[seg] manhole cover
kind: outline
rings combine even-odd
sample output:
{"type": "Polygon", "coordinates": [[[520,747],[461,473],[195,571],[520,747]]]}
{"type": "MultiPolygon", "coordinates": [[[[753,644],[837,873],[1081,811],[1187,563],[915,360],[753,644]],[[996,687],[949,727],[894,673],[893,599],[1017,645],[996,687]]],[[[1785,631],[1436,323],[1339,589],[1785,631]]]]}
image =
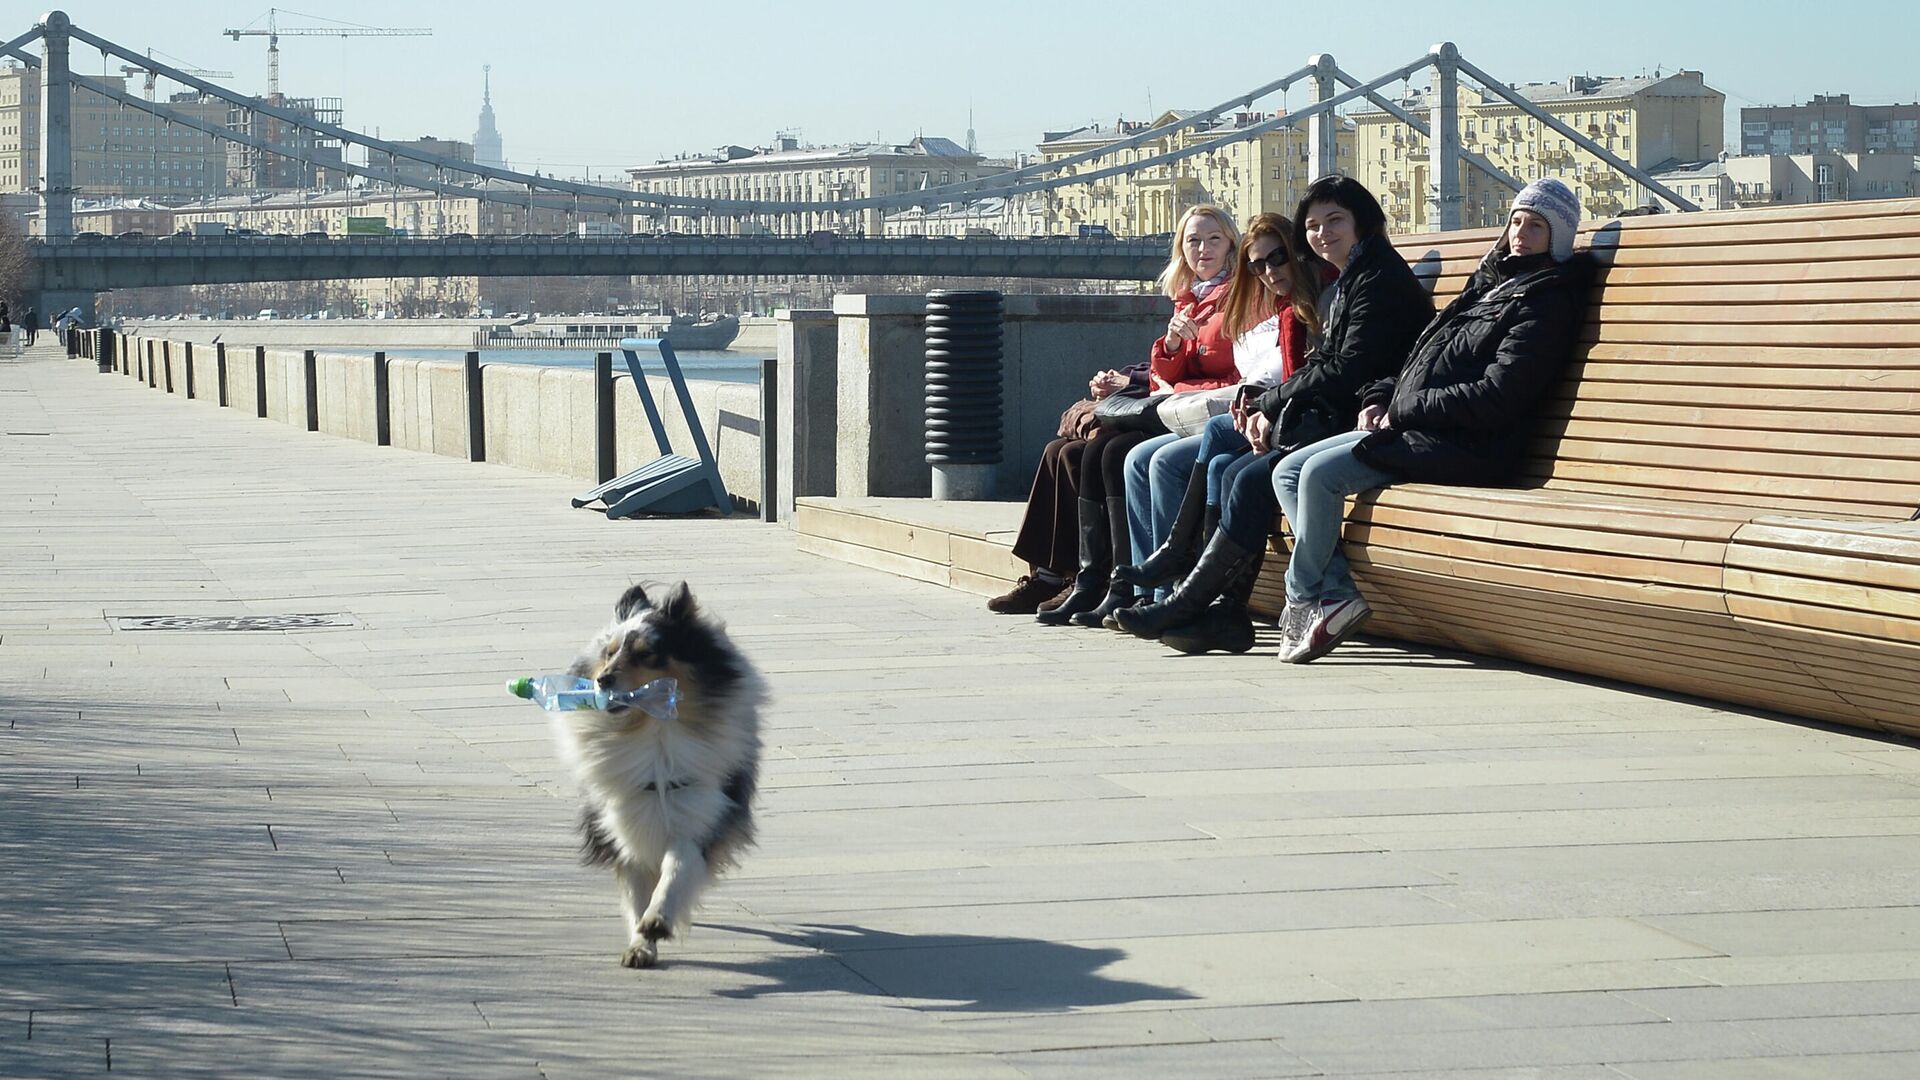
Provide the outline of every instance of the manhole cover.
{"type": "Polygon", "coordinates": [[[116,629],[130,631],[284,631],[341,627],[354,627],[360,625],[350,616],[339,613],[223,616],[171,615],[113,617],[112,621],[116,629]]]}

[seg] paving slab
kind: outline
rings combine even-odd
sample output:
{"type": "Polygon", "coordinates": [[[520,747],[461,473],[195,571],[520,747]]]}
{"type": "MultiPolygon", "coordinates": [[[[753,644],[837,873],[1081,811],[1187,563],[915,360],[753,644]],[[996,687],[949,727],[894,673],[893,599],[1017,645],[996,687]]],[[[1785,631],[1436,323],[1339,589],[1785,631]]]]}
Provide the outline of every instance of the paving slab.
{"type": "MultiPolygon", "coordinates": [[[[175,397],[40,351],[0,370],[6,408],[46,436],[0,438],[0,1077],[79,1076],[113,1070],[167,1076],[766,1077],[1304,1076],[1588,1080],[1920,1074],[1920,753],[1911,745],[1502,662],[1366,642],[1304,669],[1275,663],[1270,630],[1253,656],[1184,658],[1127,637],[987,615],[975,596],[805,554],[794,533],[742,517],[614,521],[567,505],[579,482],[327,437],[175,397]],[[540,713],[500,692],[505,677],[564,667],[629,582],[688,579],[771,681],[760,850],[717,889],[658,971],[622,970],[614,883],[575,861],[574,794],[540,713]],[[272,632],[130,631],[118,616],[342,614],[348,626],[272,632]]],[[[937,508],[947,545],[1004,539],[1007,506],[937,508]]],[[[891,536],[878,502],[847,536],[891,536]]]]}

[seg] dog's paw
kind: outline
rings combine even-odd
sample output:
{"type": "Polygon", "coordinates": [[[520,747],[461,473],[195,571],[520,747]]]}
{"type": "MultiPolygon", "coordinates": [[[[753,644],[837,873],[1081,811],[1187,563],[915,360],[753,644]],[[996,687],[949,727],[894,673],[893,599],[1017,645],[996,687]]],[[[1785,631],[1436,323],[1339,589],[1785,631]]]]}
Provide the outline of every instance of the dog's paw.
{"type": "Polygon", "coordinates": [[[657,963],[657,950],[652,940],[632,945],[622,954],[621,963],[623,967],[633,969],[643,969],[655,967],[657,963]]]}
{"type": "Polygon", "coordinates": [[[649,945],[663,939],[670,939],[672,935],[672,929],[670,923],[660,915],[647,915],[640,923],[639,932],[649,945]]]}

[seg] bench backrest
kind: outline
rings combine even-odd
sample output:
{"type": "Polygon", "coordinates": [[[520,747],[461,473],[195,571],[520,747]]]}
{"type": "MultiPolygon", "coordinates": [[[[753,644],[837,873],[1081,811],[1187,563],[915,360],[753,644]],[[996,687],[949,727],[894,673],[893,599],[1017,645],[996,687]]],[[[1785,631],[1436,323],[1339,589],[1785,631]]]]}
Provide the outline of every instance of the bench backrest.
{"type": "MultiPolygon", "coordinates": [[[[1920,200],[1904,199],[1634,218],[1583,226],[1581,244],[1602,253],[1604,268],[1576,360],[1545,410],[1525,473],[1531,482],[1551,488],[1640,495],[1799,512],[1904,519],[1920,508],[1920,200]]],[[[1438,305],[1455,296],[1499,230],[1395,237],[1396,248],[1434,285],[1438,305]]]]}

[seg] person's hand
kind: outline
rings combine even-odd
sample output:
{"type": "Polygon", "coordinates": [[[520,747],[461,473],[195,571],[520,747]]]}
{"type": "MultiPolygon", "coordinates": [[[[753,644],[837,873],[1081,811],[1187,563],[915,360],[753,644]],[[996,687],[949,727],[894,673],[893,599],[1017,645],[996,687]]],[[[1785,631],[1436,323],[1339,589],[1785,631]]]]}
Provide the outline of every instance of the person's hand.
{"type": "Polygon", "coordinates": [[[1097,402],[1126,387],[1130,380],[1124,375],[1112,370],[1097,373],[1089,382],[1090,397],[1097,402]]]}
{"type": "Polygon", "coordinates": [[[1169,393],[1174,391],[1173,385],[1167,382],[1158,375],[1150,374],[1150,389],[1155,393],[1169,393]]]}
{"type": "Polygon", "coordinates": [[[1269,440],[1271,433],[1271,423],[1264,413],[1255,411],[1247,414],[1243,434],[1247,439],[1254,453],[1263,453],[1270,449],[1269,440]]]}
{"type": "Polygon", "coordinates": [[[1356,430],[1371,432],[1385,430],[1391,428],[1386,405],[1371,405],[1362,409],[1358,417],[1356,430]]]}
{"type": "Polygon", "coordinates": [[[1176,312],[1169,320],[1163,342],[1165,349],[1170,353],[1180,348],[1183,342],[1196,339],[1198,335],[1198,325],[1187,314],[1176,312]]]}

